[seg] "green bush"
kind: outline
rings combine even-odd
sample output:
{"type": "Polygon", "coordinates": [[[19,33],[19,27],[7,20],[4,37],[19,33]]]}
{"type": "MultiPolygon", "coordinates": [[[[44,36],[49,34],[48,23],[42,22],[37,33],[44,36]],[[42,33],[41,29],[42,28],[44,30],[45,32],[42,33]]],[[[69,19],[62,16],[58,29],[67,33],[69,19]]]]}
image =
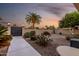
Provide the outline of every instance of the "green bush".
{"type": "Polygon", "coordinates": [[[46,36],[40,35],[42,36],[37,36],[37,38],[36,43],[41,46],[45,46],[43,47],[47,46],[48,42],[48,38],[44,37],[46,36]]]}
{"type": "Polygon", "coordinates": [[[36,40],[36,34],[35,36],[36,32],[35,31],[31,31],[30,34],[30,38],[32,41],[36,40]]]}
{"type": "Polygon", "coordinates": [[[30,38],[30,34],[31,33],[27,32],[25,33],[24,33],[23,37],[26,38],[30,38]]]}
{"type": "Polygon", "coordinates": [[[0,46],[9,46],[10,44],[11,39],[12,41],[12,36],[10,35],[2,35],[4,36],[0,36],[0,46]]]}
{"type": "Polygon", "coordinates": [[[35,31],[31,31],[30,34],[30,36],[35,36],[36,32],[35,31]]]}
{"type": "Polygon", "coordinates": [[[28,32],[24,33],[23,37],[26,38],[30,38],[34,36],[35,36],[35,31],[30,31],[32,32],[28,32]]]}

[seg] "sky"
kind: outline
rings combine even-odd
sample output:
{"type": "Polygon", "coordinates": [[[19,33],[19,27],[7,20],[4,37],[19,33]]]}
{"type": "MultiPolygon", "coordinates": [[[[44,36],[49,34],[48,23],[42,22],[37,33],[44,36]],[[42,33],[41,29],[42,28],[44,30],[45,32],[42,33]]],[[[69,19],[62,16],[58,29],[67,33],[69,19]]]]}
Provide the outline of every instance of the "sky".
{"type": "Polygon", "coordinates": [[[0,17],[4,18],[3,19],[2,21],[8,22],[12,22],[11,23],[19,25],[28,27],[32,25],[27,24],[25,19],[26,15],[30,12],[34,12],[41,16],[42,18],[41,19],[41,23],[38,25],[37,23],[36,26],[43,27],[47,25],[47,26],[51,26],[55,25],[53,26],[58,27],[58,24],[61,19],[62,21],[62,19],[66,13],[70,13],[71,12],[76,11],[76,9],[72,3],[24,3],[26,4],[22,3],[24,4],[20,3],[13,4],[9,3],[10,4],[6,3],[8,4],[2,4],[4,3],[0,4],[0,17]]]}

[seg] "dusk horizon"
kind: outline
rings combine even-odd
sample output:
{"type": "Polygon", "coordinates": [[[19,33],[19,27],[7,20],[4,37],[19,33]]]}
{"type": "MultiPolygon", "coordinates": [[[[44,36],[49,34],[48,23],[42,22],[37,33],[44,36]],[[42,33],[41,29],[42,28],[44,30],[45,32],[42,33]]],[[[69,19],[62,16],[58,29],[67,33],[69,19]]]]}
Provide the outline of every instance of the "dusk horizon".
{"type": "Polygon", "coordinates": [[[29,27],[30,25],[27,24],[25,20],[26,15],[30,12],[32,12],[36,13],[42,17],[41,19],[41,23],[38,25],[37,23],[35,26],[43,27],[47,25],[48,26],[52,26],[55,25],[53,26],[58,27],[58,24],[59,22],[63,17],[66,13],[68,13],[76,11],[76,9],[73,4],[69,3],[56,3],[58,4],[54,3],[50,3],[52,4],[47,3],[41,4],[43,3],[37,3],[33,4],[35,3],[31,3],[19,4],[21,3],[17,4],[13,4],[9,3],[11,4],[0,4],[0,17],[4,18],[3,19],[2,21],[8,22],[12,22],[11,23],[23,26],[29,27]]]}

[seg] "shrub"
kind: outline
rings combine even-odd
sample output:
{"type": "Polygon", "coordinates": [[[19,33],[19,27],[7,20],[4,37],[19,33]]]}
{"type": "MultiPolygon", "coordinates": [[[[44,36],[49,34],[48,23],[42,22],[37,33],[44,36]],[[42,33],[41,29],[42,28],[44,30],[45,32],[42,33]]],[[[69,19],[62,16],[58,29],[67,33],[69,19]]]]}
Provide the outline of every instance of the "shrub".
{"type": "Polygon", "coordinates": [[[52,35],[48,32],[46,31],[41,34],[47,36],[48,36],[52,35]]]}
{"type": "Polygon", "coordinates": [[[26,38],[32,38],[30,37],[35,36],[35,31],[30,31],[32,32],[28,32],[24,33],[23,37],[26,38]]]}
{"type": "Polygon", "coordinates": [[[4,36],[0,36],[0,40],[1,38],[0,42],[4,42],[7,41],[12,40],[12,36],[10,35],[2,35],[4,36]]]}
{"type": "Polygon", "coordinates": [[[37,37],[36,36],[32,36],[30,39],[33,41],[37,40],[37,37]]]}
{"type": "Polygon", "coordinates": [[[62,35],[62,32],[59,32],[60,35],[62,35]]]}
{"type": "Polygon", "coordinates": [[[35,40],[37,39],[35,35],[37,33],[35,31],[31,31],[30,34],[30,39],[34,41],[35,40]]]}
{"type": "Polygon", "coordinates": [[[0,36],[4,34],[2,33],[5,33],[7,30],[8,29],[4,26],[0,24],[0,36]]]}
{"type": "Polygon", "coordinates": [[[36,29],[39,29],[39,27],[36,27],[36,29]]]}
{"type": "Polygon", "coordinates": [[[30,38],[30,34],[31,33],[27,32],[25,33],[24,33],[23,37],[26,38],[30,38]]]}
{"type": "Polygon", "coordinates": [[[7,40],[12,40],[12,36],[10,35],[5,35],[4,39],[7,40]]]}
{"type": "Polygon", "coordinates": [[[10,45],[10,40],[12,40],[12,36],[10,35],[2,35],[4,36],[0,36],[0,46],[6,46],[10,45]]]}
{"type": "Polygon", "coordinates": [[[55,29],[53,29],[53,34],[56,34],[55,29]]]}
{"type": "Polygon", "coordinates": [[[45,46],[43,47],[47,46],[48,42],[48,40],[45,36],[41,35],[42,36],[37,36],[37,38],[36,43],[41,46],[45,46]]]}
{"type": "Polygon", "coordinates": [[[35,34],[35,31],[31,31],[30,34],[30,36],[35,36],[36,32],[35,34]]]}
{"type": "Polygon", "coordinates": [[[79,34],[75,34],[74,33],[73,38],[78,38],[79,40],[79,34]]]}
{"type": "Polygon", "coordinates": [[[71,38],[68,36],[66,36],[66,40],[70,40],[71,38]]]}

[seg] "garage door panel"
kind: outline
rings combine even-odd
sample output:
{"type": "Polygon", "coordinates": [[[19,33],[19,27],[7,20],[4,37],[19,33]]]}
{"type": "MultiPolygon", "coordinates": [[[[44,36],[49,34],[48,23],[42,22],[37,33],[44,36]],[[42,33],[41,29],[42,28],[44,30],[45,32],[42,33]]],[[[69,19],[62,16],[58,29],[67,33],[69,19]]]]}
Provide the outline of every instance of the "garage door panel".
{"type": "Polygon", "coordinates": [[[11,34],[14,36],[22,36],[22,27],[11,27],[11,34]]]}

